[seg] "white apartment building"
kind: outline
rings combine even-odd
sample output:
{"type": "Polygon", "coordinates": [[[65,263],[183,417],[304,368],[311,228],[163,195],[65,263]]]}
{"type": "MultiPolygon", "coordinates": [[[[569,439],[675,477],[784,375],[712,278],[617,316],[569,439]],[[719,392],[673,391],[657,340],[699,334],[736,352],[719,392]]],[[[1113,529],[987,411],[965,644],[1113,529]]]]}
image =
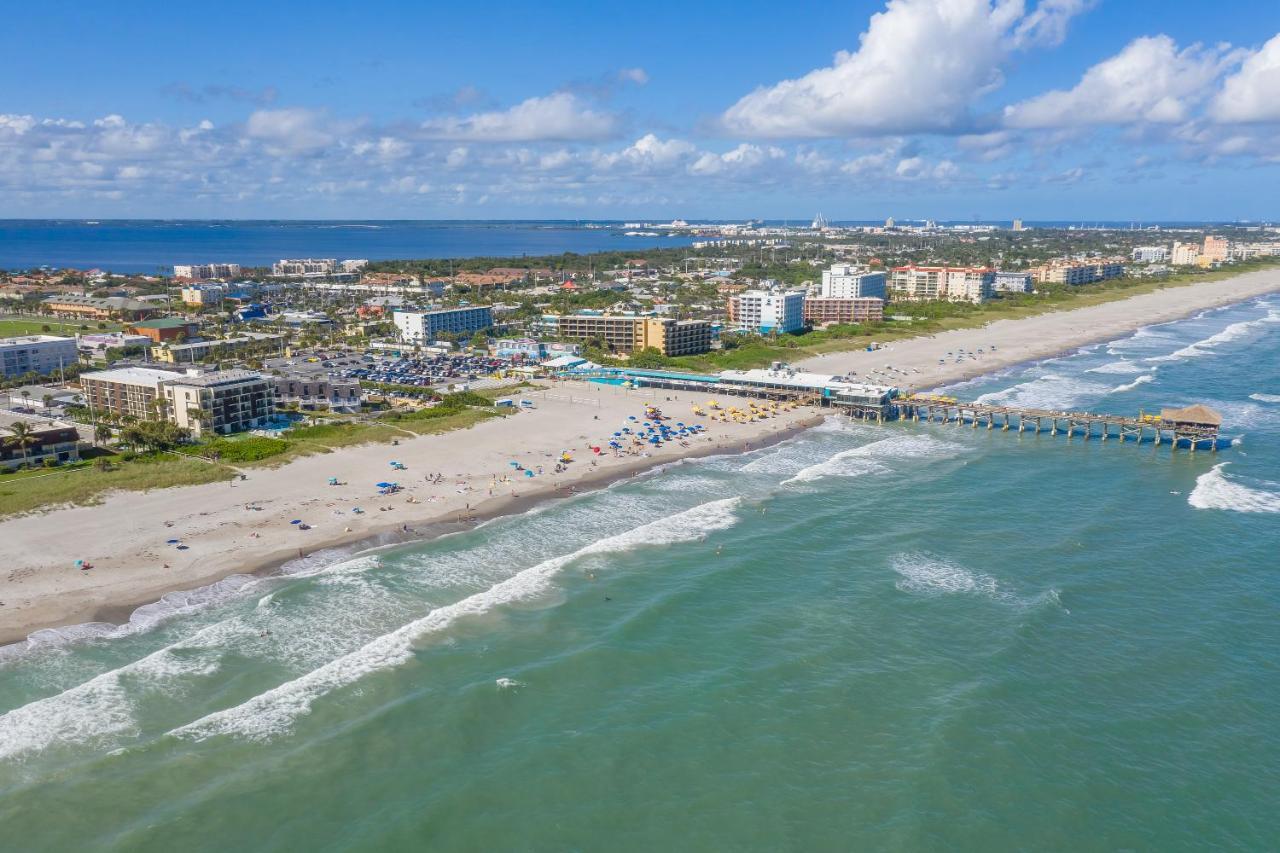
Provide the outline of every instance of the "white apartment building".
{"type": "Polygon", "coordinates": [[[276,276],[293,276],[326,275],[336,271],[338,263],[337,259],[281,259],[272,265],[272,274],[276,276]]]}
{"type": "Polygon", "coordinates": [[[241,265],[232,263],[207,263],[205,264],[177,265],[173,266],[173,275],[178,278],[185,278],[197,280],[214,279],[226,279],[239,277],[241,273],[241,265]]]}
{"type": "Polygon", "coordinates": [[[730,324],[739,331],[762,334],[799,332],[804,326],[804,291],[751,290],[729,296],[728,312],[730,324]]]}
{"type": "Polygon", "coordinates": [[[1164,263],[1168,258],[1168,249],[1163,246],[1139,246],[1132,249],[1132,258],[1135,263],[1164,263]]]}
{"type": "Polygon", "coordinates": [[[401,340],[407,343],[420,344],[433,343],[441,333],[470,335],[493,327],[491,306],[477,306],[427,311],[393,311],[393,318],[401,340]]]}
{"type": "Polygon", "coordinates": [[[886,287],[886,276],[884,272],[872,272],[851,264],[835,264],[822,272],[821,297],[826,298],[853,299],[874,297],[884,299],[886,287]]]}
{"type": "Polygon", "coordinates": [[[1170,263],[1175,266],[1188,266],[1197,264],[1200,256],[1200,248],[1198,244],[1190,243],[1175,242],[1171,256],[1170,263]]]}
{"type": "Polygon", "coordinates": [[[1034,280],[1031,272],[1013,271],[996,271],[993,290],[1000,292],[1026,293],[1032,291],[1034,286],[1034,280]]]}
{"type": "Polygon", "coordinates": [[[76,339],[49,335],[29,335],[0,339],[0,377],[21,376],[28,373],[49,375],[68,365],[72,365],[78,362],[76,339]]]}
{"type": "Polygon", "coordinates": [[[358,272],[368,265],[369,261],[366,259],[349,259],[341,261],[339,268],[342,272],[349,273],[353,273],[358,272]]]}

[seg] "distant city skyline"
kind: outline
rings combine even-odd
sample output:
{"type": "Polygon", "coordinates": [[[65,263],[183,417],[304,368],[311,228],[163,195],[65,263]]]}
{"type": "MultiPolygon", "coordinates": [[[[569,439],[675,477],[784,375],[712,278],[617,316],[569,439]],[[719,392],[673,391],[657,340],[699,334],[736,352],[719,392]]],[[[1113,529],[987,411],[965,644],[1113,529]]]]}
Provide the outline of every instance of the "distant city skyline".
{"type": "Polygon", "coordinates": [[[228,3],[191,10],[142,1],[125,8],[65,2],[26,4],[8,11],[7,75],[0,82],[0,218],[683,219],[803,218],[821,212],[831,221],[880,219],[1114,221],[1223,221],[1280,218],[1270,188],[1280,179],[1280,5],[1243,0],[1225,6],[1145,0],[849,0],[785,8],[759,3],[648,4],[620,13],[573,3],[406,8],[391,3],[228,3]]]}

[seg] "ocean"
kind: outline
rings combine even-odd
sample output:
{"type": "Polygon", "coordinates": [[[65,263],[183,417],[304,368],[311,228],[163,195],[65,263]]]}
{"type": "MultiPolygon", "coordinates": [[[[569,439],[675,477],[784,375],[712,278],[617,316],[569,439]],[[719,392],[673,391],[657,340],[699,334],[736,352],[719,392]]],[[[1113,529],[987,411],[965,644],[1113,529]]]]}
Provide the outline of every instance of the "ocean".
{"type": "Polygon", "coordinates": [[[281,579],[238,578],[143,609],[129,625],[48,631],[0,656],[0,830],[20,850],[437,850],[1272,849],[1280,835],[1275,799],[1280,747],[1280,297],[1223,308],[954,387],[957,396],[1124,413],[1203,401],[1223,412],[1231,445],[1218,453],[914,423],[856,425],[834,418],[783,445],[685,463],[430,542],[301,560],[281,579]]]}
{"type": "Polygon", "coordinates": [[[43,265],[124,273],[169,274],[173,264],[218,262],[239,263],[244,266],[267,266],[283,258],[307,257],[380,260],[414,258],[513,257],[677,247],[691,244],[688,236],[628,236],[619,222],[606,227],[587,228],[570,221],[354,221],[47,220],[0,220],[0,269],[28,269],[43,265]]]}

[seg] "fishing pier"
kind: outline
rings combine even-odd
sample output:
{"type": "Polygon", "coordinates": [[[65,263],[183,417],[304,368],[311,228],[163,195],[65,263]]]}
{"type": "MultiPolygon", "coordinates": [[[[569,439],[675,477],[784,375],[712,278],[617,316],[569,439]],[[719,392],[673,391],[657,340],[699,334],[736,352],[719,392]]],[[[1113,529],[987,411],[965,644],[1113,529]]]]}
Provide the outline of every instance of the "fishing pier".
{"type": "Polygon", "coordinates": [[[644,388],[718,396],[750,397],[837,409],[851,419],[879,422],[902,420],[994,430],[1039,433],[1105,441],[1163,444],[1188,446],[1193,454],[1200,446],[1217,452],[1223,416],[1205,405],[1162,409],[1158,415],[1141,412],[1136,416],[1067,411],[967,402],[939,394],[900,393],[895,387],[854,382],[848,377],[803,373],[776,362],[771,368],[741,371],[725,370],[714,376],[657,370],[639,370],[598,367],[563,372],[563,378],[611,382],[631,388],[644,388]]]}
{"type": "Polygon", "coordinates": [[[1087,440],[1095,437],[1104,442],[1113,437],[1121,442],[1150,440],[1156,447],[1167,441],[1174,448],[1184,441],[1192,452],[1202,445],[1216,452],[1222,423],[1221,415],[1207,406],[1197,405],[1179,409],[1162,409],[1159,415],[1141,413],[1136,417],[1096,413],[1058,411],[963,402],[951,397],[917,394],[895,399],[893,416],[918,422],[936,423],[1008,431],[1061,434],[1070,439],[1078,435],[1087,440]]]}

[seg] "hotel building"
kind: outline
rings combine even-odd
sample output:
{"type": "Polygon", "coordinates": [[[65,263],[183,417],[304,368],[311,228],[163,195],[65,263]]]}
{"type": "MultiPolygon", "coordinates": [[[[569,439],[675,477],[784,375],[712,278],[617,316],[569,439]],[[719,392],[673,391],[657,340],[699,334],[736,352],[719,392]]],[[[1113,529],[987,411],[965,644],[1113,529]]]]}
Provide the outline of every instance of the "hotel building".
{"type": "Polygon", "coordinates": [[[239,432],[266,425],[272,416],[275,404],[275,386],[269,379],[254,371],[230,370],[193,376],[177,375],[162,384],[162,392],[168,403],[168,418],[179,426],[190,430],[196,436],[208,431],[220,434],[239,432]]]}
{"type": "Polygon", "coordinates": [[[884,299],[886,287],[886,276],[884,272],[871,272],[850,264],[836,264],[822,272],[821,296],[825,298],[854,299],[869,297],[884,299]]]}
{"type": "Polygon", "coordinates": [[[177,278],[183,278],[197,280],[235,278],[241,275],[241,265],[232,263],[208,263],[206,264],[177,265],[173,266],[173,275],[177,278]]]}
{"type": "Polygon", "coordinates": [[[750,290],[729,296],[727,313],[729,324],[738,331],[761,334],[800,332],[804,327],[804,305],[805,295],[803,291],[759,290],[750,290]]]}
{"type": "Polygon", "coordinates": [[[425,344],[434,342],[440,334],[470,335],[493,327],[492,312],[490,306],[478,306],[424,311],[406,311],[396,310],[392,315],[402,343],[425,344]]]}
{"type": "Polygon", "coordinates": [[[884,299],[873,297],[851,298],[805,297],[803,304],[803,318],[806,326],[817,327],[834,324],[849,324],[884,321],[884,299]]]}
{"type": "Polygon", "coordinates": [[[0,411],[0,469],[14,469],[26,464],[33,466],[43,465],[45,461],[51,459],[60,463],[79,460],[79,433],[74,423],[40,417],[23,416],[0,411]],[[13,426],[20,422],[25,423],[29,429],[33,442],[24,448],[14,438],[13,426]]]}
{"type": "Polygon", "coordinates": [[[711,322],[704,320],[677,320],[670,318],[639,317],[632,315],[600,315],[579,314],[558,316],[555,333],[561,337],[585,340],[599,338],[611,352],[628,353],[648,348],[656,349],[668,356],[696,354],[709,351],[711,339],[711,322]]]}

